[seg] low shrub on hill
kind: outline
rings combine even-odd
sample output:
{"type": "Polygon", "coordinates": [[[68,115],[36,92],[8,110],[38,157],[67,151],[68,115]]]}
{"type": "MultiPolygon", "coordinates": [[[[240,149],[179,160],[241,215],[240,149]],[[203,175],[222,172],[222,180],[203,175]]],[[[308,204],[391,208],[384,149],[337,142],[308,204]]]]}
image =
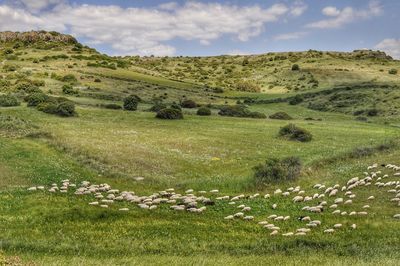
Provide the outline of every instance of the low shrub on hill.
{"type": "Polygon", "coordinates": [[[41,92],[40,87],[32,83],[24,82],[20,82],[22,83],[18,83],[15,87],[15,90],[18,91],[22,91],[26,93],[37,93],[41,92]]]}
{"type": "Polygon", "coordinates": [[[61,79],[61,81],[71,83],[75,83],[77,82],[77,78],[72,74],[68,74],[64,76],[61,79]]]}
{"type": "Polygon", "coordinates": [[[300,68],[298,64],[293,64],[291,68],[292,71],[299,71],[300,69],[300,68]]]}
{"type": "Polygon", "coordinates": [[[27,106],[30,107],[35,107],[42,103],[49,101],[50,97],[47,95],[41,92],[34,92],[36,93],[32,93],[25,97],[25,101],[27,102],[27,106]]]}
{"type": "Polygon", "coordinates": [[[285,120],[290,120],[293,118],[285,112],[278,112],[276,113],[275,113],[269,116],[270,119],[285,120]]]}
{"type": "Polygon", "coordinates": [[[272,183],[292,181],[297,179],[301,172],[302,164],[298,157],[288,157],[283,159],[271,158],[267,159],[265,163],[257,165],[253,168],[254,172],[253,180],[254,180],[256,186],[262,186],[268,183],[272,183]]]}
{"type": "Polygon", "coordinates": [[[289,102],[290,105],[295,105],[300,104],[304,100],[302,96],[298,95],[296,95],[296,96],[290,99],[289,102]]]}
{"type": "Polygon", "coordinates": [[[136,111],[137,109],[138,104],[140,100],[141,99],[137,96],[135,95],[131,95],[127,97],[124,100],[123,106],[125,110],[132,111],[136,111]]]}
{"type": "Polygon", "coordinates": [[[156,118],[163,119],[172,120],[183,119],[183,115],[182,111],[177,109],[171,108],[164,108],[157,112],[156,117],[156,118]]]}
{"type": "Polygon", "coordinates": [[[279,134],[279,136],[289,138],[287,139],[303,142],[308,142],[312,140],[312,134],[308,131],[307,130],[296,126],[297,125],[292,124],[288,124],[280,129],[279,134]]]}
{"type": "Polygon", "coordinates": [[[211,115],[211,111],[210,108],[203,106],[204,107],[200,107],[197,111],[197,115],[202,116],[209,116],[211,115]]]}
{"type": "Polygon", "coordinates": [[[190,109],[198,107],[197,106],[197,105],[195,101],[191,100],[185,100],[181,102],[181,107],[186,108],[190,108],[190,109]]]}
{"type": "Polygon", "coordinates": [[[247,106],[241,105],[234,105],[232,106],[223,106],[220,110],[218,114],[222,116],[239,117],[258,118],[266,118],[266,115],[262,113],[258,112],[252,112],[245,107],[247,106]]]}
{"type": "Polygon", "coordinates": [[[110,104],[105,104],[100,106],[106,109],[111,109],[115,110],[122,109],[122,106],[121,106],[117,104],[112,103],[110,104]]]}
{"type": "Polygon", "coordinates": [[[27,102],[29,107],[36,107],[40,111],[50,114],[52,114],[64,117],[70,117],[76,115],[75,108],[75,104],[69,100],[65,98],[61,97],[52,97],[47,95],[43,93],[33,93],[24,98],[27,102]]]}
{"type": "Polygon", "coordinates": [[[63,93],[69,95],[73,95],[78,94],[78,91],[73,88],[70,84],[65,84],[67,85],[63,85],[62,90],[63,93]]]}
{"type": "Polygon", "coordinates": [[[398,73],[397,69],[391,69],[387,72],[392,75],[396,75],[398,73]]]}
{"type": "Polygon", "coordinates": [[[20,103],[16,97],[12,95],[8,94],[6,95],[0,95],[0,107],[6,107],[19,106],[20,104],[20,103]]]}

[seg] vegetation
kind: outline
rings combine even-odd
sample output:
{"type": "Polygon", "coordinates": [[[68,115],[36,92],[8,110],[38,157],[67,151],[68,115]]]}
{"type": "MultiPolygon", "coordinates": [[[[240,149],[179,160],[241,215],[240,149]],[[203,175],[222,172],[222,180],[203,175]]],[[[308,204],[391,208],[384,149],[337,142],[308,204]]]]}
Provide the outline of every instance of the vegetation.
{"type": "Polygon", "coordinates": [[[192,100],[185,100],[181,102],[181,107],[186,108],[196,108],[197,106],[196,102],[195,102],[192,100]]]}
{"type": "Polygon", "coordinates": [[[127,97],[124,100],[123,106],[125,110],[132,111],[136,111],[140,98],[139,98],[135,95],[131,95],[127,97]]]}
{"type": "Polygon", "coordinates": [[[181,110],[173,108],[164,108],[157,112],[156,117],[157,118],[161,119],[172,120],[183,119],[183,114],[181,110]]]}
{"type": "Polygon", "coordinates": [[[222,116],[239,117],[258,118],[266,118],[266,115],[262,113],[258,112],[253,112],[251,111],[243,105],[236,105],[232,106],[223,106],[220,110],[218,114],[222,116]]]}
{"type": "Polygon", "coordinates": [[[269,116],[270,119],[287,120],[292,120],[293,118],[285,112],[277,112],[269,116]]]}
{"type": "Polygon", "coordinates": [[[209,116],[211,115],[211,111],[210,108],[203,106],[204,107],[200,107],[197,111],[197,115],[202,116],[209,116]]]}
{"type": "Polygon", "coordinates": [[[270,183],[283,182],[289,182],[295,180],[299,177],[302,165],[300,159],[296,157],[289,157],[281,160],[276,158],[268,158],[264,164],[260,164],[254,167],[254,180],[255,184],[259,187],[270,183]]]}
{"type": "Polygon", "coordinates": [[[280,136],[287,138],[291,140],[296,140],[302,142],[308,142],[312,140],[312,134],[308,131],[293,124],[288,124],[280,129],[279,133],[279,137],[280,136]]]}
{"type": "Polygon", "coordinates": [[[8,94],[6,95],[0,95],[0,107],[6,107],[19,106],[20,104],[20,103],[16,97],[12,95],[8,94]]]}

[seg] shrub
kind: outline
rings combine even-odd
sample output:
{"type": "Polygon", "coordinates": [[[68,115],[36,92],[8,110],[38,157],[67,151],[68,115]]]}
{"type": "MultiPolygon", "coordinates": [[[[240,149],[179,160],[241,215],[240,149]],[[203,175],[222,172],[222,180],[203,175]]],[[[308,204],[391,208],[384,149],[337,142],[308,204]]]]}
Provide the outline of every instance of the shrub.
{"type": "Polygon", "coordinates": [[[167,108],[167,105],[163,103],[159,102],[155,104],[149,109],[149,111],[154,112],[158,112],[163,109],[167,108]]]}
{"type": "Polygon", "coordinates": [[[247,115],[247,117],[251,118],[264,119],[268,117],[264,114],[260,112],[249,112],[247,115]]]}
{"type": "Polygon", "coordinates": [[[9,95],[0,95],[0,107],[6,107],[19,106],[20,104],[20,103],[16,97],[8,94],[9,95]]]}
{"type": "Polygon", "coordinates": [[[225,91],[221,88],[214,88],[212,89],[214,93],[222,93],[225,91]]]}
{"type": "Polygon", "coordinates": [[[302,165],[300,159],[296,157],[288,157],[281,160],[275,158],[271,158],[267,159],[265,163],[257,165],[253,168],[254,172],[254,181],[257,186],[263,185],[267,183],[283,182],[290,181],[297,179],[300,174],[302,165]]]}
{"type": "Polygon", "coordinates": [[[296,95],[296,96],[290,99],[289,102],[290,105],[295,105],[300,104],[304,100],[302,96],[298,95],[296,95]]]}
{"type": "Polygon", "coordinates": [[[209,116],[211,115],[211,111],[208,107],[202,106],[204,107],[200,107],[197,111],[197,115],[202,116],[209,116]]]}
{"type": "Polygon", "coordinates": [[[64,76],[61,79],[61,81],[66,82],[73,83],[77,82],[77,78],[72,74],[68,74],[64,76]]]}
{"type": "Polygon", "coordinates": [[[105,104],[101,106],[107,109],[111,109],[115,110],[122,109],[122,106],[121,106],[117,104],[112,103],[110,104],[105,104]]]}
{"type": "Polygon", "coordinates": [[[261,89],[258,85],[253,82],[249,81],[240,81],[236,84],[236,88],[238,91],[253,92],[260,92],[261,90],[261,89]]]}
{"type": "Polygon", "coordinates": [[[75,110],[75,104],[72,102],[68,101],[64,101],[59,104],[58,105],[56,108],[56,114],[60,116],[67,117],[75,116],[76,115],[75,110]]]}
{"type": "Polygon", "coordinates": [[[77,94],[78,92],[75,90],[74,90],[72,86],[68,84],[69,85],[63,85],[62,90],[63,93],[69,95],[77,94]]]}
{"type": "Polygon", "coordinates": [[[378,110],[374,108],[372,109],[367,110],[367,115],[370,116],[377,116],[379,112],[379,110],[378,110]]]}
{"type": "Polygon", "coordinates": [[[397,69],[390,69],[388,72],[389,74],[396,75],[398,73],[397,69]]]}
{"type": "Polygon", "coordinates": [[[195,102],[192,100],[185,100],[181,102],[181,107],[186,108],[196,108],[197,106],[196,102],[195,102]]]}
{"type": "Polygon", "coordinates": [[[98,78],[97,77],[94,81],[94,82],[99,83],[102,81],[98,78]]]}
{"type": "Polygon", "coordinates": [[[291,120],[292,118],[291,116],[284,112],[278,112],[276,113],[275,113],[269,116],[270,119],[287,120],[291,120]]]}
{"type": "Polygon", "coordinates": [[[183,115],[182,111],[177,109],[171,108],[164,108],[157,112],[156,117],[156,118],[163,119],[174,120],[179,119],[183,119],[183,115]]]}
{"type": "Polygon", "coordinates": [[[298,64],[293,64],[291,68],[292,71],[299,71],[300,69],[300,68],[298,64]]]}
{"type": "Polygon", "coordinates": [[[124,100],[123,106],[125,110],[132,111],[136,111],[139,101],[137,96],[136,95],[133,95],[126,97],[124,100]]]}
{"type": "Polygon", "coordinates": [[[17,84],[15,88],[16,88],[17,91],[23,91],[27,93],[37,93],[41,92],[41,91],[38,86],[32,83],[24,82],[17,84]]]}
{"type": "Polygon", "coordinates": [[[30,94],[26,97],[25,98],[26,103],[27,101],[27,106],[32,107],[38,106],[40,104],[49,101],[49,96],[46,95],[46,94],[39,92],[38,93],[34,93],[30,94]]]}
{"type": "Polygon", "coordinates": [[[244,105],[236,105],[232,106],[223,106],[220,110],[218,114],[222,116],[239,117],[259,118],[266,118],[266,115],[262,113],[258,112],[252,112],[247,109],[244,105]]]}
{"type": "Polygon", "coordinates": [[[7,72],[13,72],[17,70],[17,67],[13,65],[5,65],[3,66],[3,70],[5,70],[7,72]]]}
{"type": "Polygon", "coordinates": [[[44,103],[40,103],[37,107],[38,110],[47,113],[52,114],[56,114],[57,112],[57,104],[53,102],[42,102],[44,103]]]}
{"type": "Polygon", "coordinates": [[[302,142],[308,142],[312,140],[312,134],[308,131],[293,124],[288,124],[280,129],[279,134],[280,136],[285,137],[286,137],[291,140],[296,140],[302,142]]]}

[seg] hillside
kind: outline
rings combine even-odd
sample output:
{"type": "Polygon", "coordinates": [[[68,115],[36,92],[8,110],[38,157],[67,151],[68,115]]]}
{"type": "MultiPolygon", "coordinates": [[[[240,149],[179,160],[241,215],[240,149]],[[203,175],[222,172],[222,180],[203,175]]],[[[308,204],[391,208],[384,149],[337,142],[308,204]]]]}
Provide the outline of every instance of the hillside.
{"type": "Polygon", "coordinates": [[[380,52],[356,51],[350,53],[313,51],[245,56],[191,57],[111,57],[79,43],[68,35],[44,32],[14,33],[7,32],[0,36],[0,265],[200,265],[289,265],[295,263],[301,265],[399,265],[400,253],[397,243],[400,238],[399,226],[400,114],[400,73],[400,63],[380,52]]]}

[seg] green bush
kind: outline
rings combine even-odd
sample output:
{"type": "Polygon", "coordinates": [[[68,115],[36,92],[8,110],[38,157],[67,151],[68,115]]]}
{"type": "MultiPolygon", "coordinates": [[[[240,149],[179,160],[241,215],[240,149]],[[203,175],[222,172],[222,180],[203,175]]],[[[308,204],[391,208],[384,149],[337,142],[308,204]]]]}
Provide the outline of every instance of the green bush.
{"type": "Polygon", "coordinates": [[[301,95],[297,95],[295,96],[289,100],[289,104],[291,105],[295,105],[300,104],[304,100],[302,96],[301,95]]]}
{"type": "Polygon", "coordinates": [[[157,112],[156,117],[157,118],[161,119],[174,120],[179,119],[183,119],[183,115],[182,111],[177,109],[171,108],[165,108],[157,112]]]}
{"type": "Polygon", "coordinates": [[[3,66],[3,70],[7,72],[13,72],[17,70],[17,66],[11,65],[7,65],[7,64],[3,66]]]}
{"type": "Polygon", "coordinates": [[[49,96],[45,94],[40,92],[36,92],[36,93],[29,94],[29,95],[25,97],[25,101],[27,102],[27,106],[31,107],[35,107],[42,103],[49,101],[49,96]]]}
{"type": "Polygon", "coordinates": [[[298,64],[293,64],[291,68],[292,71],[299,71],[300,69],[300,68],[298,64]]]}
{"type": "Polygon", "coordinates": [[[252,112],[245,107],[247,106],[241,105],[235,105],[233,106],[223,106],[220,110],[218,114],[222,116],[239,117],[258,118],[262,119],[267,117],[266,116],[266,115],[262,113],[258,112],[252,112]]]}
{"type": "Polygon", "coordinates": [[[279,134],[280,136],[285,137],[291,140],[296,140],[302,142],[308,142],[312,140],[312,134],[308,131],[293,124],[288,124],[280,129],[279,134]]]}
{"type": "Polygon", "coordinates": [[[68,74],[64,76],[61,79],[61,81],[71,83],[75,83],[77,82],[77,78],[72,74],[68,74]]]}
{"type": "Polygon", "coordinates": [[[379,110],[375,108],[374,108],[367,110],[367,115],[370,116],[377,116],[379,114],[379,110]]]}
{"type": "Polygon", "coordinates": [[[67,117],[75,116],[76,115],[75,108],[75,104],[72,102],[68,101],[64,101],[64,102],[59,103],[57,107],[56,108],[56,114],[60,116],[67,117]]]}
{"type": "Polygon", "coordinates": [[[110,104],[106,104],[102,105],[103,108],[116,110],[121,109],[122,109],[122,106],[121,106],[117,104],[112,103],[110,104]]]}
{"type": "Polygon", "coordinates": [[[397,69],[390,69],[388,72],[389,74],[396,75],[398,73],[397,69]]]}
{"type": "Polygon", "coordinates": [[[196,108],[197,106],[196,102],[192,100],[185,100],[181,102],[181,107],[184,108],[196,108]]]}
{"type": "Polygon", "coordinates": [[[40,93],[41,91],[38,86],[32,83],[24,82],[20,83],[18,83],[15,88],[18,91],[24,91],[26,93],[40,93]]]}
{"type": "Polygon", "coordinates": [[[68,84],[62,86],[62,91],[64,94],[71,95],[78,94],[78,91],[73,89],[72,85],[68,84]]]}
{"type": "Polygon", "coordinates": [[[178,109],[178,110],[182,110],[181,106],[175,103],[173,103],[172,105],[171,103],[171,108],[178,109]]]}
{"type": "Polygon", "coordinates": [[[132,111],[136,111],[139,101],[138,96],[134,95],[127,96],[124,100],[123,106],[125,110],[132,111]]]}
{"type": "Polygon", "coordinates": [[[275,113],[269,116],[270,119],[287,120],[289,120],[293,119],[292,117],[285,112],[278,112],[276,113],[275,113]]]}
{"type": "Polygon", "coordinates": [[[209,116],[211,115],[211,111],[210,108],[203,106],[204,107],[200,107],[197,111],[197,115],[202,116],[209,116]]]}
{"type": "Polygon", "coordinates": [[[268,117],[264,114],[260,112],[249,112],[247,115],[247,117],[252,118],[260,119],[264,119],[268,117]]]}
{"type": "Polygon", "coordinates": [[[20,103],[16,97],[8,94],[6,95],[0,95],[0,107],[6,107],[19,106],[20,104],[20,103]]]}
{"type": "Polygon", "coordinates": [[[296,180],[300,174],[302,166],[300,159],[296,157],[288,157],[281,160],[275,158],[271,158],[267,159],[265,163],[257,165],[253,168],[254,172],[253,178],[256,186],[262,186],[268,183],[284,182],[296,180]]]}
{"type": "Polygon", "coordinates": [[[37,107],[37,110],[47,113],[52,114],[56,114],[57,112],[57,107],[58,105],[54,102],[42,102],[44,103],[40,103],[37,107]]]}

